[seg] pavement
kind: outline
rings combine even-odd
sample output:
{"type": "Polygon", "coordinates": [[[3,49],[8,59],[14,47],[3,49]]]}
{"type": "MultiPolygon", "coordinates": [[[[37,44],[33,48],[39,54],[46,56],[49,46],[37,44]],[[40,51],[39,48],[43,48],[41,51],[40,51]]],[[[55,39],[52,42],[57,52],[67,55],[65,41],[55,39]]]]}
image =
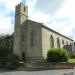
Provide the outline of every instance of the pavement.
{"type": "Polygon", "coordinates": [[[72,69],[60,69],[62,70],[58,69],[60,70],[49,70],[37,71],[16,71],[6,72],[0,73],[0,75],[75,75],[74,70],[72,69]]]}

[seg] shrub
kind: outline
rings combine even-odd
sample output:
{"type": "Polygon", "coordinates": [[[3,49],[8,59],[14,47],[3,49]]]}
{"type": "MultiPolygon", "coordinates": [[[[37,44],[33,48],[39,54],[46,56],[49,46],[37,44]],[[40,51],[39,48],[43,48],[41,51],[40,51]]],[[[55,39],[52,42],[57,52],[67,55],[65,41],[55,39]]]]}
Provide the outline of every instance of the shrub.
{"type": "Polygon", "coordinates": [[[60,49],[49,49],[47,53],[47,61],[50,62],[66,62],[68,60],[69,54],[65,49],[64,49],[58,48],[60,49]]]}
{"type": "Polygon", "coordinates": [[[6,66],[4,66],[8,69],[15,69],[19,66],[19,62],[20,60],[18,56],[14,54],[10,54],[7,59],[6,66]]]}
{"type": "Polygon", "coordinates": [[[70,58],[75,58],[75,52],[70,52],[70,58]]]}

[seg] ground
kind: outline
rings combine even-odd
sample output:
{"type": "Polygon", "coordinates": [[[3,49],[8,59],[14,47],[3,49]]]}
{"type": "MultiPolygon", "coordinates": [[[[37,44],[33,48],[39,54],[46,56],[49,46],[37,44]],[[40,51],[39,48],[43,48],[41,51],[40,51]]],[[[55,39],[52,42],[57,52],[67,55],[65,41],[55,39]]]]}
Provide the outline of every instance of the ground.
{"type": "Polygon", "coordinates": [[[50,70],[38,71],[29,71],[31,72],[27,71],[20,71],[8,72],[0,73],[0,75],[60,75],[69,74],[70,75],[69,73],[71,73],[71,75],[73,75],[75,74],[75,73],[73,74],[74,70],[72,69],[64,69],[60,70],[50,70]]]}

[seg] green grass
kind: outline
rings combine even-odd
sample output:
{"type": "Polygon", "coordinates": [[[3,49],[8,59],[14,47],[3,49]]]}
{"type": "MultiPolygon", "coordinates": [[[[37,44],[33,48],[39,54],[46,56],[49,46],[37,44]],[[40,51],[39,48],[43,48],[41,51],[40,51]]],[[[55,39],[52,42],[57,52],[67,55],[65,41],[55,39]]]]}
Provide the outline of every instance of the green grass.
{"type": "Polygon", "coordinates": [[[68,63],[75,63],[75,59],[68,59],[68,63]]]}

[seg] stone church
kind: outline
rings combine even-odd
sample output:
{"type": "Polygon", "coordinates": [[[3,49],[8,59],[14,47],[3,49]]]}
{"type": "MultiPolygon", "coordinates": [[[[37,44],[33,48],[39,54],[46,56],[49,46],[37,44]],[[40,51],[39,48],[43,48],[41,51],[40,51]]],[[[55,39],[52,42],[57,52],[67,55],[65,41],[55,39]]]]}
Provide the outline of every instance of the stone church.
{"type": "Polygon", "coordinates": [[[17,5],[15,9],[15,21],[14,36],[14,41],[13,48],[13,52],[19,56],[21,60],[22,59],[28,61],[44,61],[42,60],[46,59],[47,55],[47,52],[49,48],[62,48],[67,45],[70,46],[72,46],[72,52],[74,49],[74,40],[71,39],[51,29],[45,26],[41,23],[36,22],[28,19],[28,6],[25,5],[21,3],[17,5]]]}

